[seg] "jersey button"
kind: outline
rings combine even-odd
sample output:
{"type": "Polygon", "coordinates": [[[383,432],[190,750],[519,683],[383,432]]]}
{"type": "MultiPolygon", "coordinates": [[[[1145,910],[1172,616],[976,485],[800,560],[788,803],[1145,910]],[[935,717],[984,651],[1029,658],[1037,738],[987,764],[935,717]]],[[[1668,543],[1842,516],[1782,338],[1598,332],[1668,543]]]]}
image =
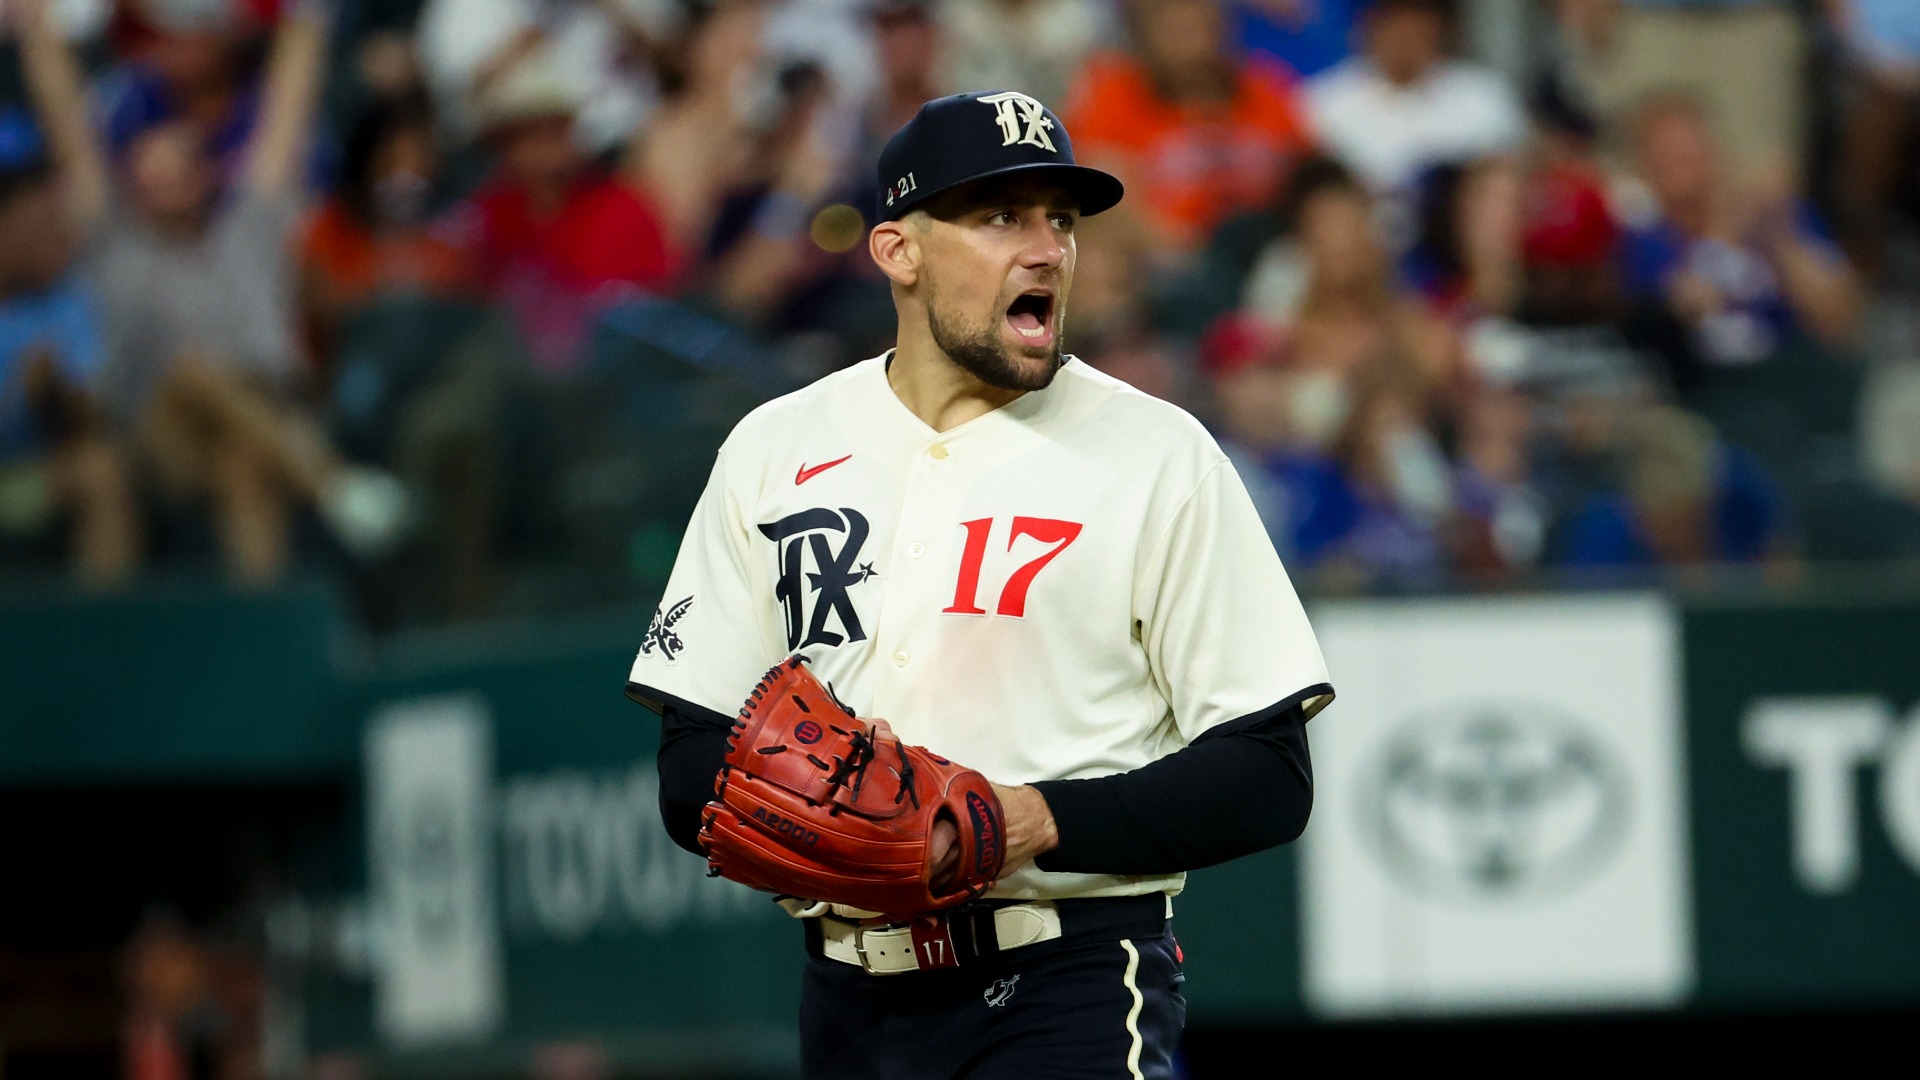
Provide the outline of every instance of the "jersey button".
{"type": "Polygon", "coordinates": [[[896,667],[904,668],[908,663],[910,659],[910,654],[905,650],[900,650],[893,653],[892,660],[896,667]]]}
{"type": "Polygon", "coordinates": [[[950,452],[945,444],[936,444],[929,452],[931,457],[937,460],[943,460],[947,458],[950,452]]]}
{"type": "Polygon", "coordinates": [[[907,551],[910,557],[916,559],[923,557],[926,551],[925,544],[916,542],[909,545],[907,551]]]}

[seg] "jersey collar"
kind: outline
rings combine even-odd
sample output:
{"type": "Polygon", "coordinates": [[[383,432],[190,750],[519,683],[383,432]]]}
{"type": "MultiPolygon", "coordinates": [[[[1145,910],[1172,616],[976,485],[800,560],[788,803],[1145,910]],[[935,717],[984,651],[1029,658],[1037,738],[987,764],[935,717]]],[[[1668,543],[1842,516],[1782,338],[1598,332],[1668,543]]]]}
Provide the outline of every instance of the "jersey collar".
{"type": "Polygon", "coordinates": [[[890,349],[866,363],[873,369],[860,378],[864,396],[869,400],[871,415],[918,446],[936,441],[951,442],[978,437],[979,432],[992,432],[1010,423],[1029,428],[1060,412],[1066,394],[1062,382],[1080,361],[1070,353],[1065,356],[1052,384],[1045,389],[1028,392],[1011,402],[944,432],[938,432],[910,410],[898,397],[887,378],[887,371],[895,352],[890,349]]]}

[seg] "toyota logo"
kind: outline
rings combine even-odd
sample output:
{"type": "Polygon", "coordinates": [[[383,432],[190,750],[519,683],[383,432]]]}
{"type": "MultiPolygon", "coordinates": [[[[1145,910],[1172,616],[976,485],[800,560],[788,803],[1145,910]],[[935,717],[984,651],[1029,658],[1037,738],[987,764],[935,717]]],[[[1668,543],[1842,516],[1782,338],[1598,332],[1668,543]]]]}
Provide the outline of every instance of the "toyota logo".
{"type": "Polygon", "coordinates": [[[1361,790],[1363,827],[1392,875],[1411,892],[1455,900],[1496,901],[1536,898],[1569,890],[1591,878],[1613,857],[1624,834],[1629,810],[1627,774],[1588,725],[1549,706],[1528,702],[1469,702],[1415,714],[1382,747],[1369,766],[1361,790]]]}

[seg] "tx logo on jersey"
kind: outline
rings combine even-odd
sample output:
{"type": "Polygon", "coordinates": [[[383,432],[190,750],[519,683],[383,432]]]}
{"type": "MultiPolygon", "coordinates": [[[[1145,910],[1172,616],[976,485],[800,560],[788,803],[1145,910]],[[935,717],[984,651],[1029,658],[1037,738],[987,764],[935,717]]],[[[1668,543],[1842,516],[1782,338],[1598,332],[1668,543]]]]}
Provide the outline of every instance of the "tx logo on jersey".
{"type": "Polygon", "coordinates": [[[694,596],[689,596],[669,607],[663,604],[656,609],[639,649],[642,654],[651,654],[657,649],[666,661],[673,662],[685,647],[685,643],[674,630],[675,625],[684,618],[694,603],[694,596]]]}
{"type": "Polygon", "coordinates": [[[1025,94],[1014,91],[980,97],[977,101],[993,106],[996,111],[995,120],[1003,134],[1003,146],[1011,146],[1017,143],[1036,146],[1051,152],[1058,152],[1046,132],[1054,126],[1053,120],[1046,115],[1043,103],[1025,94]]]}
{"type": "Polygon", "coordinates": [[[876,575],[871,562],[858,562],[870,531],[868,520],[855,509],[813,508],[758,526],[763,535],[778,546],[779,576],[774,592],[785,610],[789,651],[815,644],[834,646],[867,639],[848,589],[876,575]],[[840,630],[829,629],[836,622],[840,630]]]}

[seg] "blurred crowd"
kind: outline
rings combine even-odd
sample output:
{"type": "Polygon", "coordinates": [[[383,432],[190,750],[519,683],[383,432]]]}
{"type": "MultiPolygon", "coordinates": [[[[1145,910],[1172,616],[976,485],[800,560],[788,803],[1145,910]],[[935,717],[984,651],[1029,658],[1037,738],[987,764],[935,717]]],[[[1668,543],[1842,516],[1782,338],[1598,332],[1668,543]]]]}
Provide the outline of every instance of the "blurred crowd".
{"type": "Polygon", "coordinates": [[[890,345],[891,301],[864,253],[879,145],[928,98],[964,89],[1021,89],[1061,112],[1080,158],[1122,176],[1128,200],[1082,228],[1068,350],[1206,420],[1235,460],[1283,557],[1308,589],[1385,588],[1592,579],[1675,567],[1790,575],[1807,562],[1920,557],[1920,155],[1920,5],[1906,0],[496,0],[0,0],[0,570],[28,576],[63,567],[92,588],[208,565],[242,588],[271,584],[303,563],[345,571],[377,626],[598,602],[655,588],[721,435],[751,405],[890,345]]]}

